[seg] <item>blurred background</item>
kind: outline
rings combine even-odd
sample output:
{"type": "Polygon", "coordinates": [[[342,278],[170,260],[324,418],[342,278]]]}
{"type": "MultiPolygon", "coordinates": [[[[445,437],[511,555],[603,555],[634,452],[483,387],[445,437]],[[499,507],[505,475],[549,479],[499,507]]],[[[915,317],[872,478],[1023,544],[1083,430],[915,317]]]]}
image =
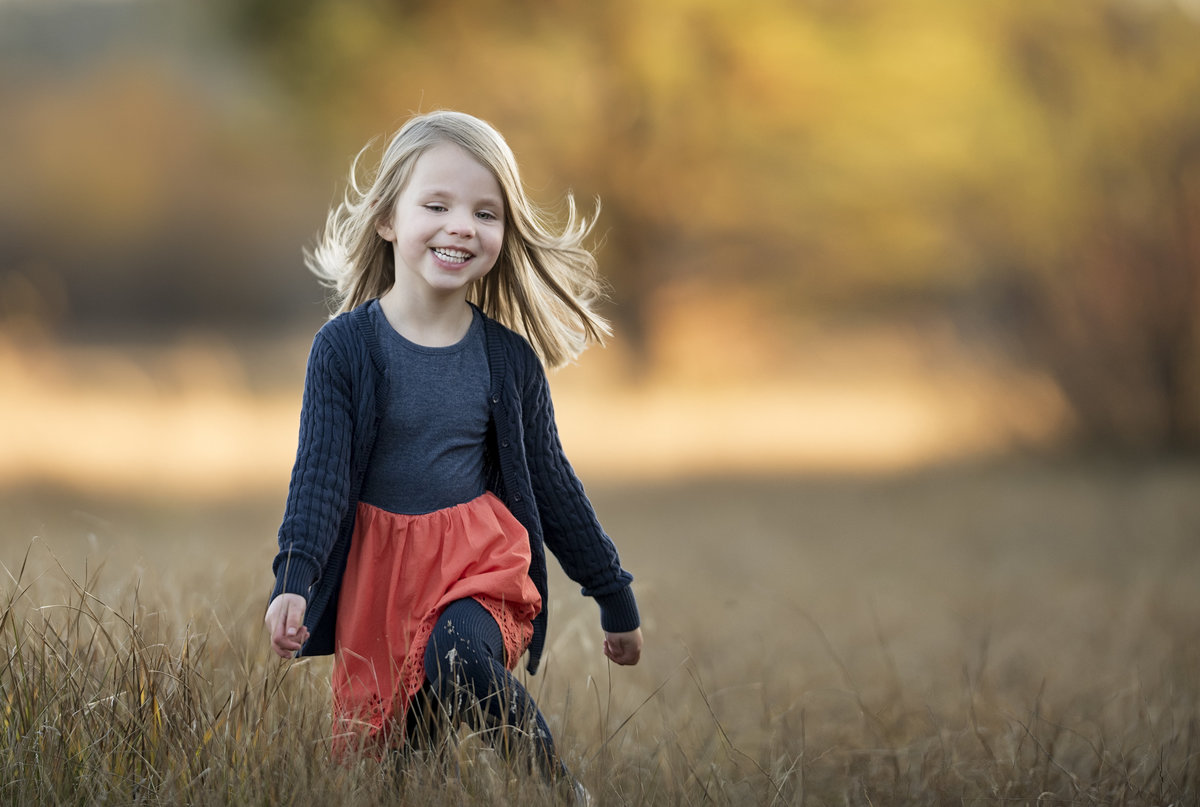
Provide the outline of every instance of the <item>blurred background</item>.
{"type": "MultiPolygon", "coordinates": [[[[908,798],[944,776],[944,803],[999,798],[1195,803],[1200,606],[1200,316],[1200,0],[907,0],[452,0],[0,0],[0,575],[8,604],[23,597],[33,623],[64,613],[43,604],[81,601],[106,563],[127,586],[98,596],[212,642],[196,661],[220,716],[230,689],[274,672],[261,623],[297,431],[304,366],[312,335],[328,316],[324,291],[301,264],[361,147],[382,144],[412,113],[454,107],[490,120],[510,139],[533,199],[559,210],[569,189],[586,211],[602,200],[597,240],[616,338],[550,378],[564,444],[636,581],[648,643],[643,664],[614,674],[601,666],[594,609],[552,568],[553,626],[537,697],[548,714],[575,727],[572,750],[609,736],[593,712],[636,715],[615,758],[622,773],[661,768],[662,803],[787,801],[777,787],[714,799],[713,770],[734,788],[766,774],[832,804],[873,765],[908,798]],[[55,563],[82,582],[57,594],[55,563]]],[[[328,666],[296,665],[298,678],[325,711],[328,666]]],[[[33,641],[58,669],[59,642],[33,641]]],[[[205,784],[211,765],[186,755],[205,784]]]]}
{"type": "Polygon", "coordinates": [[[1200,10],[1195,0],[1120,0],[1035,4],[852,0],[505,2],[394,0],[0,0],[0,483],[9,494],[49,487],[108,495],[164,495],[197,499],[283,492],[292,455],[307,342],[327,315],[323,291],[300,264],[357,151],[372,138],[386,139],[410,114],[449,106],[491,120],[513,144],[533,198],[554,209],[570,189],[586,209],[601,198],[600,259],[611,288],[615,341],[552,378],[566,446],[586,478],[625,480],[711,473],[893,470],[1019,452],[1095,452],[1119,458],[1194,454],[1200,445],[1200,363],[1196,317],[1200,252],[1200,10]]]}

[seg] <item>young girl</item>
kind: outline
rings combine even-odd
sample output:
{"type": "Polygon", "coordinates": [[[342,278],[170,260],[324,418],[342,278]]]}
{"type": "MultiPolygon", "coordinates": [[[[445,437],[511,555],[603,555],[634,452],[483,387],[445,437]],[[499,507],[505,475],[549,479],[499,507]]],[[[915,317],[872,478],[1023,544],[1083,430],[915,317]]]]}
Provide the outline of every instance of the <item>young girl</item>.
{"type": "Polygon", "coordinates": [[[592,224],[578,218],[570,195],[566,226],[555,231],[526,197],[512,153],[499,133],[480,119],[450,111],[414,117],[392,139],[368,188],[359,187],[356,158],[345,202],[333,209],[308,267],[336,289],[337,315],[317,332],[308,361],[297,453],[273,568],[277,580],[266,615],[272,647],[279,656],[332,654],[335,749],[379,753],[399,745],[417,725],[415,704],[432,703],[432,714],[480,715],[499,742],[529,736],[538,764],[551,777],[566,775],[542,715],[511,671],[527,651],[527,670],[536,673],[546,638],[547,577],[545,547],[599,605],[605,655],[618,664],[637,664],[643,643],[630,580],[561,449],[542,363],[557,367],[609,331],[591,307],[600,294],[593,256],[580,245],[592,224]]]}

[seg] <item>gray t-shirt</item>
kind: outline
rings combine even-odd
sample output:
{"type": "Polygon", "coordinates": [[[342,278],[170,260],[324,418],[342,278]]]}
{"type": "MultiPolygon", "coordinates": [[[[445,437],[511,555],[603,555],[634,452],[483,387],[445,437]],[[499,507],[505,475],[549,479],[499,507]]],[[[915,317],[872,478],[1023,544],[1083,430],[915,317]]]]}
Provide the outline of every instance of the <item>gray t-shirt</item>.
{"type": "Polygon", "coordinates": [[[387,359],[390,395],[365,476],[361,500],[392,513],[424,514],[470,501],[485,492],[484,455],[489,413],[487,401],[490,378],[481,316],[477,310],[465,337],[453,346],[425,347],[407,340],[391,326],[376,300],[368,310],[387,359]]]}

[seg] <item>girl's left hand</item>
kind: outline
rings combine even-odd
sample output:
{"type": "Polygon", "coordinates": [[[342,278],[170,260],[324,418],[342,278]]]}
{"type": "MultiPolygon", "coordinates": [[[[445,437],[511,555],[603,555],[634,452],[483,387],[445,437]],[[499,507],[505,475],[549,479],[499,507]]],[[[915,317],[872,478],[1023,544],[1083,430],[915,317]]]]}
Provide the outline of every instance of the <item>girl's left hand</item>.
{"type": "Polygon", "coordinates": [[[630,632],[614,633],[605,632],[604,652],[607,657],[614,662],[621,665],[634,665],[638,663],[643,645],[643,638],[640,628],[630,632]]]}

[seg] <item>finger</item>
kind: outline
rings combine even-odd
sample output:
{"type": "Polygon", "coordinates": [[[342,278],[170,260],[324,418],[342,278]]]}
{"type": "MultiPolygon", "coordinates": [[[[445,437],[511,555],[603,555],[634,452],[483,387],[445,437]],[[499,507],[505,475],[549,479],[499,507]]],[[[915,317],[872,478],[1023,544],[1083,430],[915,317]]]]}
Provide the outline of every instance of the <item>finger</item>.
{"type": "Polygon", "coordinates": [[[270,603],[265,616],[265,621],[269,629],[272,642],[282,633],[286,617],[287,600],[281,596],[276,598],[270,603]]]}
{"type": "Polygon", "coordinates": [[[267,619],[267,623],[269,630],[269,638],[273,646],[277,644],[282,637],[283,629],[283,621],[277,613],[268,612],[267,619]]]}
{"type": "Polygon", "coordinates": [[[286,623],[281,620],[272,636],[272,643],[282,647],[292,647],[297,644],[299,639],[298,635],[288,635],[286,623]]]}
{"type": "Polygon", "coordinates": [[[289,603],[286,615],[286,632],[288,636],[295,637],[303,626],[303,620],[305,609],[305,604],[289,603]]]}
{"type": "Polygon", "coordinates": [[[640,648],[636,642],[632,640],[627,640],[622,643],[620,655],[621,659],[620,663],[624,665],[632,665],[637,663],[640,657],[640,648]]]}
{"type": "Polygon", "coordinates": [[[272,641],[272,647],[279,656],[283,658],[290,658],[294,657],[308,639],[308,632],[306,628],[301,627],[296,636],[292,637],[286,636],[279,636],[272,641]]]}
{"type": "Polygon", "coordinates": [[[287,640],[286,634],[287,630],[287,618],[286,610],[281,613],[275,614],[271,624],[271,639],[272,643],[277,645],[287,640]]]}
{"type": "Polygon", "coordinates": [[[280,618],[279,614],[282,603],[277,597],[269,605],[264,616],[264,621],[269,630],[272,639],[278,631],[278,627],[280,623],[280,618]]]}
{"type": "Polygon", "coordinates": [[[287,658],[292,656],[297,648],[293,646],[294,642],[283,638],[272,640],[272,648],[276,654],[283,658],[287,658]]]}
{"type": "Polygon", "coordinates": [[[627,643],[619,639],[615,639],[606,642],[605,649],[606,655],[614,662],[621,665],[629,664],[630,647],[627,643]]]}

